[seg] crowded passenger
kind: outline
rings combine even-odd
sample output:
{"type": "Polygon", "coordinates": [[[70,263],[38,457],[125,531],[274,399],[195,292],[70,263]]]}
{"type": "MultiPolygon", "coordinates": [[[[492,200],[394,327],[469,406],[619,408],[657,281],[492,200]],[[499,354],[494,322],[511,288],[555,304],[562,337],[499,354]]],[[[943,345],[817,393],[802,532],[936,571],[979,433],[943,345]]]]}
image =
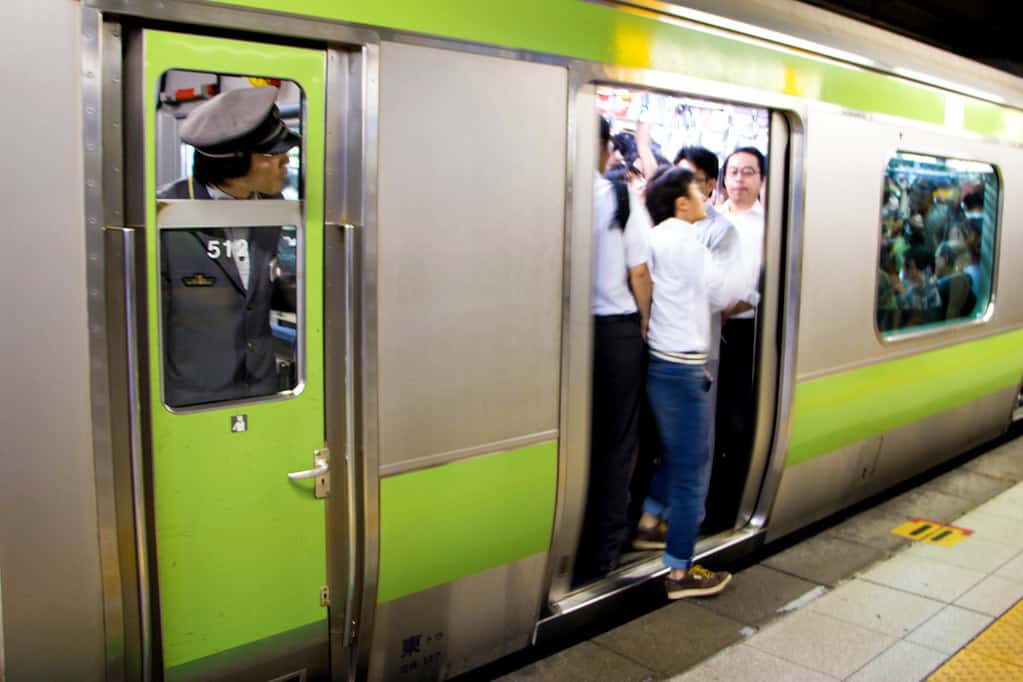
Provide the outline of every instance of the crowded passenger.
{"type": "Polygon", "coordinates": [[[710,383],[705,367],[710,350],[710,317],[725,309],[746,292],[746,277],[722,270],[700,238],[707,229],[706,199],[690,170],[678,167],[661,174],[647,189],[646,203],[655,226],[650,236],[651,268],[654,293],[647,339],[649,345],[647,395],[661,442],[662,457],[644,505],[634,546],[645,549],[665,548],[663,560],[670,570],[665,582],[669,599],[715,595],[727,585],[732,576],[726,572],[712,572],[694,564],[694,551],[699,527],[704,515],[712,457],[708,445],[707,391],[710,383]]]}
{"type": "MultiPolygon", "coordinates": [[[[644,344],[651,305],[651,280],[647,264],[650,253],[649,217],[637,192],[627,189],[624,193],[605,177],[594,174],[593,236],[595,256],[592,301],[594,329],[590,471],[586,512],[576,560],[575,583],[580,584],[604,575],[617,566],[621,548],[629,532],[629,484],[638,434],[640,403],[643,391],[644,344]],[[619,203],[624,195],[629,204],[627,218],[619,203]]],[[[600,118],[599,168],[605,169],[614,150],[608,120],[600,118]]]]}
{"type": "Polygon", "coordinates": [[[739,301],[727,311],[722,336],[717,405],[717,468],[719,473],[708,513],[714,518],[726,518],[736,510],[742,491],[734,482],[748,464],[752,452],[755,420],[755,394],[756,299],[745,292],[758,291],[762,268],[765,213],[759,197],[765,180],[765,157],[755,147],[740,147],[727,157],[724,166],[724,186],[729,198],[721,205],[721,212],[736,228],[742,254],[743,269],[747,278],[744,294],[736,297],[739,301]]]}
{"type": "MultiPolygon", "coordinates": [[[[700,229],[699,239],[709,250],[721,269],[727,272],[742,272],[744,267],[742,247],[737,230],[727,218],[713,206],[712,197],[718,182],[719,164],[717,155],[702,146],[686,146],[679,150],[675,158],[675,165],[690,170],[693,174],[695,183],[705,199],[706,219],[696,224],[700,229]]],[[[711,320],[709,353],[706,368],[712,384],[708,394],[708,448],[714,452],[716,402],[717,398],[722,324],[721,315],[712,315],[711,320]]],[[[754,306],[759,302],[759,295],[754,282],[749,281],[746,293],[741,299],[754,306]]]]}

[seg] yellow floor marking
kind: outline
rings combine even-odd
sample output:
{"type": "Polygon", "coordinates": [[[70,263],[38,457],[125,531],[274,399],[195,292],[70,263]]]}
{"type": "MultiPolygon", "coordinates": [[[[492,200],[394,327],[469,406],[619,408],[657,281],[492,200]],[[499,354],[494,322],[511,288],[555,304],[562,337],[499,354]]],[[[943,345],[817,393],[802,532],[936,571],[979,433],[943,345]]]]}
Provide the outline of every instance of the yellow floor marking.
{"type": "Polygon", "coordinates": [[[1023,681],[1023,599],[1000,617],[977,637],[928,678],[928,682],[982,682],[1023,681]]]}
{"type": "Polygon", "coordinates": [[[898,535],[912,540],[919,541],[936,534],[943,528],[942,524],[933,521],[917,518],[913,519],[891,530],[892,534],[898,535]]]}
{"type": "Polygon", "coordinates": [[[954,546],[970,535],[972,531],[931,520],[919,518],[914,518],[889,531],[893,534],[913,540],[948,547],[954,546]]]}
{"type": "Polygon", "coordinates": [[[949,525],[943,525],[937,533],[930,534],[923,541],[928,543],[946,547],[954,546],[973,533],[972,531],[949,525]]]}

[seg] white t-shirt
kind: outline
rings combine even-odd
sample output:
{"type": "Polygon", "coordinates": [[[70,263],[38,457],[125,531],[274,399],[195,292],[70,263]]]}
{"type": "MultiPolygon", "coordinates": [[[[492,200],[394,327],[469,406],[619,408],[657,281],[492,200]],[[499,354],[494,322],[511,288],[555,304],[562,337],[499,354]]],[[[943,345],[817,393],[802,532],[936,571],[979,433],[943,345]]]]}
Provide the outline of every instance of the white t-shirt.
{"type": "MultiPolygon", "coordinates": [[[[735,211],[730,202],[726,202],[721,208],[721,213],[725,215],[737,229],[746,270],[749,280],[751,289],[758,289],[761,269],[763,264],[764,234],[764,212],[762,204],[758,200],[750,209],[735,211]]],[[[755,310],[749,310],[734,316],[737,319],[753,319],[755,310]]]]}
{"type": "Polygon", "coordinates": [[[595,173],[594,186],[593,234],[594,244],[594,270],[592,300],[592,314],[597,315],[614,315],[637,313],[638,309],[628,284],[628,270],[648,262],[650,254],[649,236],[651,221],[642,199],[630,190],[629,195],[630,206],[629,217],[624,230],[614,225],[617,202],[612,183],[595,173]]]}
{"type": "Polygon", "coordinates": [[[711,315],[723,310],[740,297],[746,278],[730,276],[718,263],[702,241],[704,231],[701,226],[670,217],[655,227],[650,235],[651,253],[650,265],[653,283],[653,300],[648,331],[648,343],[651,349],[667,353],[709,353],[711,315]]]}

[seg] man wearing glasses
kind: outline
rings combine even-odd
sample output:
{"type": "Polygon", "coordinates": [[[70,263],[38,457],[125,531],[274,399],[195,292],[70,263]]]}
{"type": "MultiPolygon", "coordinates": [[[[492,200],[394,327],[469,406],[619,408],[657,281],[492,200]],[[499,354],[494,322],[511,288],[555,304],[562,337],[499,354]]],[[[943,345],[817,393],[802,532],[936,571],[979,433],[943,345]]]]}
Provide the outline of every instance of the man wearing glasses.
{"type": "MultiPolygon", "coordinates": [[[[752,449],[755,418],[754,376],[755,362],[755,306],[745,301],[741,301],[724,314],[728,322],[723,327],[717,405],[717,454],[714,474],[708,496],[707,516],[710,521],[733,522],[752,449]]],[[[763,257],[764,225],[764,210],[759,198],[764,181],[765,157],[759,150],[753,147],[740,147],[728,156],[724,165],[724,186],[729,198],[719,209],[735,227],[739,237],[742,265],[748,278],[751,290],[759,291],[763,257]]]]}
{"type": "MultiPolygon", "coordinates": [[[[280,389],[269,319],[274,286],[281,272],[276,260],[281,228],[238,227],[224,228],[166,229],[160,232],[165,382],[164,401],[174,407],[271,395],[280,389]]],[[[192,110],[180,128],[180,140],[195,147],[192,175],[175,181],[158,192],[159,199],[232,200],[278,199],[287,180],[288,150],[300,144],[301,138],[285,126],[276,105],[277,89],[272,87],[234,89],[216,96],[192,110]]]]}

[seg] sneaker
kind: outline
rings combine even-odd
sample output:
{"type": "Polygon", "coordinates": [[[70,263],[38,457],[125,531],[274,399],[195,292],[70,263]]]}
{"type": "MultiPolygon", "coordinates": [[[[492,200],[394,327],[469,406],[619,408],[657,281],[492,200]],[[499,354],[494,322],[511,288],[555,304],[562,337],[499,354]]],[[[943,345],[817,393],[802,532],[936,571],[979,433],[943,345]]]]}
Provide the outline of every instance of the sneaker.
{"type": "Polygon", "coordinates": [[[723,571],[713,572],[694,564],[681,580],[676,580],[666,577],[665,582],[668,598],[673,600],[691,597],[703,597],[716,595],[726,587],[732,578],[731,574],[723,571]]]}
{"type": "Polygon", "coordinates": [[[666,548],[666,542],[667,524],[662,521],[656,526],[652,528],[639,527],[632,543],[633,548],[639,550],[657,550],[666,548]]]}

